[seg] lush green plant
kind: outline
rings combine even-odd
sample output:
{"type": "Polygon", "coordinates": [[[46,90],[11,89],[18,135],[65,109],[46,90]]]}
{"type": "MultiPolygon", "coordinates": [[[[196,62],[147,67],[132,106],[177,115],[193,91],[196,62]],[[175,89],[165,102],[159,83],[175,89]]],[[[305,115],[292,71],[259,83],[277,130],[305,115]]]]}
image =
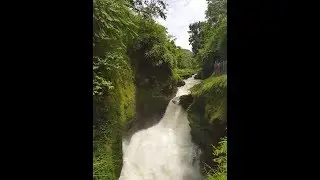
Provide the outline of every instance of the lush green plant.
{"type": "Polygon", "coordinates": [[[140,18],[139,23],[139,30],[138,32],[139,36],[135,40],[133,44],[130,48],[130,52],[132,56],[134,61],[135,66],[139,66],[139,64],[143,63],[147,63],[154,67],[158,67],[164,64],[168,64],[173,69],[176,64],[175,45],[169,41],[169,36],[167,35],[166,28],[161,25],[156,23],[153,19],[148,19],[140,18]]]}
{"type": "Polygon", "coordinates": [[[163,0],[130,0],[130,2],[134,11],[140,15],[145,18],[159,17],[159,16],[164,19],[166,18],[166,11],[167,3],[163,0]]]}
{"type": "Polygon", "coordinates": [[[112,70],[118,70],[127,64],[126,47],[126,43],[131,39],[137,35],[136,32],[137,28],[133,22],[134,17],[130,9],[129,10],[130,5],[127,1],[123,0],[94,0],[93,5],[94,10],[93,11],[93,58],[93,95],[102,95],[108,91],[113,88],[111,80],[111,77],[107,76],[108,72],[112,70]]]}
{"type": "Polygon", "coordinates": [[[182,49],[178,47],[177,51],[176,55],[177,53],[177,68],[184,69],[188,68],[190,69],[194,68],[197,64],[195,62],[193,57],[193,53],[190,51],[186,49],[182,49]]]}
{"type": "Polygon", "coordinates": [[[220,120],[226,120],[226,114],[227,96],[226,98],[227,92],[227,78],[224,74],[223,76],[217,76],[219,77],[212,76],[201,83],[195,86],[191,89],[191,92],[194,97],[200,97],[205,98],[205,113],[204,115],[207,120],[211,123],[215,120],[219,119],[220,120]]]}
{"type": "Polygon", "coordinates": [[[190,24],[189,27],[190,31],[187,32],[190,34],[189,41],[192,46],[192,50],[196,55],[200,49],[203,48],[203,47],[205,43],[205,36],[204,38],[205,28],[206,22],[202,22],[201,21],[190,24]]]}
{"type": "Polygon", "coordinates": [[[195,85],[191,90],[191,94],[192,98],[188,97],[187,100],[192,102],[186,102],[186,107],[188,114],[188,118],[190,122],[191,132],[192,138],[195,143],[202,149],[202,153],[200,159],[200,166],[203,173],[208,173],[205,166],[209,166],[216,170],[219,165],[217,162],[212,161],[213,158],[217,158],[212,154],[212,145],[216,146],[218,143],[220,138],[226,135],[227,115],[226,111],[227,99],[227,78],[225,75],[219,76],[215,76],[213,75],[208,78],[204,80],[199,84],[195,85]]]}
{"type": "Polygon", "coordinates": [[[193,23],[189,26],[190,30],[189,32],[190,36],[189,41],[196,56],[195,57],[196,61],[202,64],[202,69],[199,76],[203,79],[207,78],[213,73],[214,69],[214,64],[217,60],[218,62],[227,60],[227,6],[227,0],[207,0],[208,6],[206,13],[206,21],[193,23]]]}
{"type": "MultiPolygon", "coordinates": [[[[164,110],[167,102],[177,89],[177,85],[182,83],[182,77],[186,77],[196,72],[198,63],[192,52],[176,46],[171,36],[167,33],[166,28],[154,21],[153,18],[159,16],[165,19],[166,4],[161,0],[144,1],[140,0],[93,0],[93,97],[94,108],[93,131],[93,171],[94,179],[104,180],[117,179],[119,176],[122,164],[122,158],[121,141],[123,129],[127,121],[134,118],[139,105],[147,104],[152,102],[155,106],[147,109],[153,111],[159,111],[160,108],[164,110]],[[152,97],[162,97],[156,100],[152,97]]],[[[209,37],[205,27],[204,29],[203,38],[209,37]]]]}
{"type": "Polygon", "coordinates": [[[96,115],[96,119],[94,119],[94,139],[93,146],[94,144],[93,157],[93,174],[95,178],[100,180],[111,179],[117,179],[119,176],[122,164],[121,134],[125,123],[135,116],[135,95],[136,89],[134,83],[133,73],[129,66],[122,69],[122,72],[116,71],[109,71],[114,88],[109,91],[107,95],[94,97],[94,103],[96,107],[95,111],[96,115]]]}
{"type": "Polygon", "coordinates": [[[185,69],[175,69],[174,71],[176,75],[183,79],[189,78],[190,77],[194,74],[197,73],[198,69],[193,69],[187,68],[185,69]]]}
{"type": "Polygon", "coordinates": [[[102,180],[117,179],[120,173],[122,163],[121,140],[121,135],[124,123],[135,115],[135,90],[133,74],[126,48],[136,35],[137,29],[138,28],[135,24],[135,16],[130,9],[131,5],[125,0],[94,0],[93,3],[93,64],[93,102],[95,106],[93,124],[93,175],[94,179],[102,180]]]}
{"type": "Polygon", "coordinates": [[[94,12],[93,17],[93,101],[94,105],[93,134],[93,173],[94,179],[103,180],[118,179],[122,164],[122,157],[121,140],[124,127],[128,120],[133,119],[136,114],[136,104],[143,104],[144,101],[156,104],[155,108],[163,108],[168,100],[164,97],[157,102],[150,98],[154,95],[165,96],[171,96],[176,90],[177,83],[180,79],[179,75],[172,73],[178,66],[178,57],[179,49],[175,45],[171,38],[166,32],[166,28],[156,23],[151,17],[160,16],[165,18],[165,4],[162,0],[157,1],[123,0],[94,0],[93,3],[94,12]],[[147,79],[147,88],[140,86],[147,79]],[[136,96],[143,93],[145,99],[141,99],[142,96],[136,96]]]}
{"type": "Polygon", "coordinates": [[[227,15],[227,0],[207,0],[208,6],[208,7],[205,13],[208,20],[208,23],[211,25],[215,25],[213,24],[217,23],[227,15]]]}
{"type": "Polygon", "coordinates": [[[218,145],[217,147],[213,146],[213,154],[215,158],[212,160],[217,163],[217,167],[215,169],[211,168],[207,175],[207,179],[210,180],[226,180],[227,178],[227,138],[225,137],[223,138],[221,138],[221,140],[218,145]]]}

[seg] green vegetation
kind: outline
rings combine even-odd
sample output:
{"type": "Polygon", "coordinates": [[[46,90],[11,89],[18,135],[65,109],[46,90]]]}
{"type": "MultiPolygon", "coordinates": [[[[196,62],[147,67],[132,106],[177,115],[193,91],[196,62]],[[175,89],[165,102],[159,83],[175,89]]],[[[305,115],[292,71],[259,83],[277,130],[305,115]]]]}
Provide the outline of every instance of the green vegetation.
{"type": "Polygon", "coordinates": [[[204,28],[206,27],[206,23],[204,22],[199,21],[189,25],[189,27],[190,31],[188,31],[190,34],[189,41],[192,46],[192,51],[196,54],[198,54],[199,50],[199,49],[203,48],[204,42],[205,44],[204,33],[204,28]]]}
{"type": "Polygon", "coordinates": [[[207,172],[208,179],[226,179],[226,139],[223,139],[219,145],[220,138],[226,136],[226,112],[227,80],[226,76],[218,76],[212,75],[214,61],[227,60],[227,29],[226,0],[207,0],[208,6],[206,13],[207,21],[197,22],[190,25],[190,41],[193,52],[183,49],[175,44],[173,37],[168,34],[166,28],[155,22],[154,17],[166,18],[166,4],[161,0],[150,1],[136,0],[93,0],[94,11],[93,18],[93,118],[93,178],[99,180],[111,180],[119,178],[122,164],[122,150],[121,141],[124,130],[129,121],[139,124],[141,120],[163,114],[169,101],[175,93],[178,86],[185,84],[182,80],[197,72],[204,81],[193,88],[191,95],[183,98],[185,102],[183,105],[188,111],[192,135],[193,139],[203,151],[201,162],[203,172],[207,172]],[[210,166],[209,171],[205,169],[210,166]]]}
{"type": "Polygon", "coordinates": [[[207,177],[208,180],[226,180],[227,178],[227,140],[226,138],[222,138],[217,147],[213,147],[213,155],[217,158],[214,158],[214,163],[215,161],[218,165],[219,166],[215,169],[210,168],[209,172],[206,174],[208,174],[207,177]]]}
{"type": "Polygon", "coordinates": [[[129,121],[133,119],[139,119],[137,116],[147,117],[164,111],[170,99],[177,90],[177,86],[181,85],[182,79],[194,72],[198,64],[193,57],[193,53],[189,51],[176,46],[172,37],[167,34],[166,28],[155,22],[153,18],[157,17],[166,18],[166,4],[161,0],[152,1],[132,0],[93,0],[93,6],[94,10],[93,19],[93,112],[93,178],[99,180],[107,180],[118,179],[120,174],[122,163],[122,152],[121,141],[124,128],[129,121]]]}
{"type": "Polygon", "coordinates": [[[224,74],[223,76],[217,76],[219,77],[212,76],[201,83],[195,86],[191,89],[191,93],[193,97],[200,98],[204,98],[205,100],[205,115],[204,113],[205,118],[210,122],[208,123],[213,123],[214,120],[226,120],[226,113],[227,97],[226,99],[227,91],[227,78],[224,74]]]}
{"type": "MultiPolygon", "coordinates": [[[[121,135],[124,125],[128,120],[133,118],[135,114],[135,87],[133,83],[133,78],[117,75],[116,73],[112,76],[113,78],[112,83],[114,88],[110,90],[109,94],[100,99],[95,99],[96,107],[97,118],[94,122],[94,148],[94,155],[93,159],[94,175],[97,179],[117,179],[121,169],[122,164],[121,139],[121,135]]],[[[128,76],[130,73],[128,69],[128,76]]]]}
{"type": "Polygon", "coordinates": [[[201,83],[195,86],[191,90],[191,95],[180,98],[180,102],[183,107],[187,109],[189,119],[191,128],[191,134],[194,142],[201,148],[203,152],[200,158],[200,163],[202,171],[208,180],[226,180],[227,174],[227,140],[226,135],[227,117],[226,113],[227,99],[227,79],[226,75],[218,76],[214,75],[214,63],[228,60],[227,59],[227,0],[207,0],[208,6],[206,13],[206,21],[196,22],[189,26],[190,31],[189,32],[190,36],[189,41],[192,46],[192,49],[194,53],[195,61],[199,62],[201,68],[198,72],[196,78],[204,79],[201,83]]]}
{"type": "Polygon", "coordinates": [[[175,74],[176,74],[180,77],[184,79],[191,77],[193,74],[198,73],[196,72],[200,69],[191,69],[185,68],[187,69],[175,69],[175,74]]]}
{"type": "Polygon", "coordinates": [[[128,44],[136,35],[136,27],[133,22],[133,16],[129,8],[130,4],[123,0],[94,0],[94,6],[93,29],[94,30],[93,43],[93,100],[94,108],[93,131],[93,159],[94,179],[117,179],[119,174],[122,163],[121,154],[121,133],[124,123],[135,115],[135,88],[132,68],[128,63],[128,58],[125,44],[128,44]]]}
{"type": "Polygon", "coordinates": [[[227,95],[227,79],[225,75],[222,76],[212,76],[195,86],[191,90],[191,97],[187,96],[183,97],[180,101],[183,107],[187,109],[188,113],[188,118],[190,122],[191,132],[192,137],[194,142],[201,148],[203,152],[200,158],[201,167],[203,174],[208,172],[207,168],[214,169],[214,170],[219,169],[221,165],[212,159],[217,158],[212,152],[212,145],[217,146],[219,141],[222,137],[226,136],[226,131],[227,119],[226,115],[227,95]]]}
{"type": "Polygon", "coordinates": [[[207,0],[208,6],[206,13],[206,21],[201,22],[195,22],[189,26],[190,31],[188,31],[190,35],[189,41],[195,54],[195,60],[200,63],[202,68],[199,74],[198,78],[204,79],[210,77],[214,70],[214,63],[223,61],[227,60],[227,6],[227,0],[207,0]]]}

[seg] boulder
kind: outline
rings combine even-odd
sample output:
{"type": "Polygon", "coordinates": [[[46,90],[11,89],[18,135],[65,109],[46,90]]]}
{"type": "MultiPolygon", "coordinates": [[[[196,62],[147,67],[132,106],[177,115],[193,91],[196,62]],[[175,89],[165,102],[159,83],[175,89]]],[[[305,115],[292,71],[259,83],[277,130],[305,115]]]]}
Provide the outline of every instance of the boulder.
{"type": "Polygon", "coordinates": [[[185,109],[186,109],[192,104],[193,100],[193,99],[192,95],[188,94],[190,95],[186,95],[180,96],[179,100],[180,98],[179,104],[185,109]]]}
{"type": "Polygon", "coordinates": [[[185,82],[182,80],[178,80],[177,83],[177,87],[180,87],[185,85],[185,82]]]}
{"type": "Polygon", "coordinates": [[[193,78],[198,79],[202,79],[200,73],[196,74],[197,75],[193,78]]]}

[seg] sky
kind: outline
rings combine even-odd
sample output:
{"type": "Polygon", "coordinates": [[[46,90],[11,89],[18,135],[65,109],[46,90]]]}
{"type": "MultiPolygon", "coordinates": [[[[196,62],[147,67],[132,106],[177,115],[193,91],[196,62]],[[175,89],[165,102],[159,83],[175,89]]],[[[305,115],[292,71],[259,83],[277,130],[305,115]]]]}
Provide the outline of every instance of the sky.
{"type": "Polygon", "coordinates": [[[159,19],[155,20],[164,26],[167,27],[168,31],[169,34],[172,35],[177,38],[175,42],[177,46],[181,46],[182,48],[191,50],[192,48],[188,41],[189,37],[188,31],[189,29],[189,24],[199,21],[201,21],[205,20],[205,11],[207,7],[207,5],[206,0],[167,0],[167,3],[170,5],[166,8],[168,9],[167,14],[167,19],[165,20],[158,18],[159,19]]]}

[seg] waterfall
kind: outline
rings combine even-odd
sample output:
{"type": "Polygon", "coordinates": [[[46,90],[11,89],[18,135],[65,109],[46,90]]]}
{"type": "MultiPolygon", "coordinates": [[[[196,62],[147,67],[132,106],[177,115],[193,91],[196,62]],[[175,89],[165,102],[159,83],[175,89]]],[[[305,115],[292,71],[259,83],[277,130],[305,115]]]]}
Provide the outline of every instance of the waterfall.
{"type": "Polygon", "coordinates": [[[171,99],[166,109],[166,111],[159,123],[147,129],[140,130],[133,134],[130,140],[123,139],[123,165],[119,180],[197,180],[202,179],[199,167],[199,161],[200,151],[191,139],[189,122],[187,118],[187,113],[179,104],[179,97],[190,93],[190,88],[201,81],[197,80],[193,76],[185,80],[185,86],[179,87],[175,97],[171,99]]]}

